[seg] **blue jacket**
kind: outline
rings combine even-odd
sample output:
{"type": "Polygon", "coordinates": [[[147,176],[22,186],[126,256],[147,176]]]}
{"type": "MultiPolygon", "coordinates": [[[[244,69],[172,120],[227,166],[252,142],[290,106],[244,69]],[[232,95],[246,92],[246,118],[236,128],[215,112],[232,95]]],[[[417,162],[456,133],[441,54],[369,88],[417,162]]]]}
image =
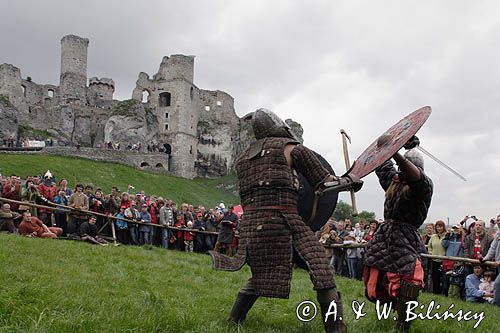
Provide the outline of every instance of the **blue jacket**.
{"type": "MultiPolygon", "coordinates": [[[[140,215],[140,219],[144,221],[143,222],[147,223],[151,223],[151,216],[149,212],[142,212],[141,210],[140,215]]],[[[139,231],[142,232],[151,232],[152,227],[148,225],[144,225],[143,224],[139,225],[139,231]]]]}
{"type": "Polygon", "coordinates": [[[128,223],[126,221],[122,220],[121,219],[121,218],[125,218],[124,214],[119,213],[115,216],[119,219],[115,221],[115,224],[118,229],[128,229],[128,223]]]}
{"type": "Polygon", "coordinates": [[[454,233],[452,234],[447,234],[443,240],[441,242],[442,246],[444,247],[446,251],[445,255],[448,256],[464,257],[464,246],[462,242],[462,236],[463,235],[458,235],[454,233]],[[461,242],[462,246],[460,248],[461,242]]]}
{"type": "Polygon", "coordinates": [[[479,286],[481,282],[479,278],[474,274],[471,274],[466,277],[465,286],[465,299],[466,301],[475,302],[480,302],[482,299],[485,293],[484,291],[479,290],[479,286]]]}
{"type": "MultiPolygon", "coordinates": [[[[67,206],[68,204],[68,198],[66,197],[64,197],[64,199],[59,196],[56,196],[54,199],[54,203],[58,204],[57,208],[63,208],[61,205],[67,206]]],[[[56,214],[60,214],[62,215],[66,214],[65,211],[69,211],[70,210],[66,210],[64,211],[55,211],[56,214]]]]}

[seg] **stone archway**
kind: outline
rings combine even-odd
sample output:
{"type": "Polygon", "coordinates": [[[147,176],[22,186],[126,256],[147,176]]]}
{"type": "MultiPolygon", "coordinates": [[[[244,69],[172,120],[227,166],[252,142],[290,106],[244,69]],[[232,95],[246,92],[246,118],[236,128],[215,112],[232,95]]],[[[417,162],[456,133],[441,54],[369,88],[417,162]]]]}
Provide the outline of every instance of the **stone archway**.
{"type": "Polygon", "coordinates": [[[164,144],[163,145],[165,150],[164,150],[166,154],[171,155],[172,151],[172,148],[170,144],[166,143],[164,144]]]}
{"type": "Polygon", "coordinates": [[[148,163],[144,161],[140,163],[140,167],[142,168],[143,167],[149,167],[150,166],[149,163],[148,163]]]}

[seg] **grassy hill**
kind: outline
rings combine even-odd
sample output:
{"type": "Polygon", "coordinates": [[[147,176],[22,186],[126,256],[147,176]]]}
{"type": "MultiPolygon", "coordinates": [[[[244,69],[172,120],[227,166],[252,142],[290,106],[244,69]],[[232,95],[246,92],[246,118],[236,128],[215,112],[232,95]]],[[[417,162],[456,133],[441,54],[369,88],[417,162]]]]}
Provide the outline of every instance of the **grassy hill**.
{"type": "MultiPolygon", "coordinates": [[[[212,270],[209,256],[154,248],[125,247],[101,247],[73,241],[32,239],[12,235],[0,234],[0,332],[238,332],[238,328],[230,325],[226,321],[237,292],[250,275],[248,268],[232,273],[212,270]]],[[[289,300],[262,298],[257,301],[239,332],[322,332],[322,327],[319,316],[307,324],[296,320],[295,310],[297,305],[304,300],[316,300],[307,272],[295,269],[292,284],[292,291],[289,300]]],[[[373,304],[367,302],[364,308],[367,316],[356,320],[350,306],[353,301],[366,302],[362,282],[341,278],[337,278],[338,286],[343,296],[346,320],[350,332],[392,332],[395,324],[392,319],[377,321],[373,304]]],[[[475,321],[429,321],[415,320],[412,325],[412,332],[471,332],[475,321]]],[[[485,313],[485,317],[476,332],[498,332],[498,307],[454,301],[455,308],[485,313]]],[[[425,294],[419,300],[427,305],[434,299],[442,308],[447,310],[453,299],[425,294]]]]}
{"type": "Polygon", "coordinates": [[[236,177],[232,175],[217,179],[198,179],[190,180],[177,177],[146,172],[135,168],[113,163],[103,162],[97,162],[85,159],[43,155],[0,154],[0,174],[9,175],[15,174],[24,178],[29,175],[35,175],[44,174],[48,169],[59,179],[64,178],[68,179],[70,187],[74,187],[79,182],[86,184],[91,183],[102,188],[108,194],[112,186],[117,186],[124,192],[129,184],[134,186],[136,191],[145,190],[147,194],[156,194],[173,200],[179,203],[184,202],[195,204],[202,204],[208,207],[212,207],[221,202],[239,204],[239,198],[233,194],[232,190],[226,190],[224,185],[235,185],[236,177]]]}

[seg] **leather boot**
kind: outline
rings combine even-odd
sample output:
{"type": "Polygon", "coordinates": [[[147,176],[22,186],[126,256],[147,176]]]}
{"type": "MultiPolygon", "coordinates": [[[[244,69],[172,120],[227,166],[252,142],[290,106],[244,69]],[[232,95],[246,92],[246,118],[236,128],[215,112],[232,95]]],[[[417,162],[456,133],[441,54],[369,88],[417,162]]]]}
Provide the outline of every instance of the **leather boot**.
{"type": "Polygon", "coordinates": [[[411,284],[403,281],[401,283],[400,291],[398,296],[397,303],[396,307],[398,315],[397,322],[397,326],[399,331],[405,333],[409,332],[411,322],[406,322],[406,315],[407,317],[406,310],[407,306],[406,302],[411,301],[416,301],[418,297],[420,289],[421,289],[419,285],[415,284],[411,284]]]}
{"type": "MultiPolygon", "coordinates": [[[[346,328],[343,319],[344,319],[340,293],[336,292],[336,287],[331,289],[317,290],[317,296],[321,311],[322,319],[324,327],[326,333],[346,333],[346,328]],[[332,313],[328,316],[328,320],[325,322],[326,315],[329,309],[332,302],[335,302],[337,312],[335,317],[332,313]]],[[[333,305],[331,310],[334,311],[333,305]]]]}
{"type": "Polygon", "coordinates": [[[241,324],[245,319],[248,312],[251,308],[257,299],[259,295],[253,295],[241,293],[238,293],[236,300],[232,308],[228,321],[232,322],[236,324],[241,324]]]}

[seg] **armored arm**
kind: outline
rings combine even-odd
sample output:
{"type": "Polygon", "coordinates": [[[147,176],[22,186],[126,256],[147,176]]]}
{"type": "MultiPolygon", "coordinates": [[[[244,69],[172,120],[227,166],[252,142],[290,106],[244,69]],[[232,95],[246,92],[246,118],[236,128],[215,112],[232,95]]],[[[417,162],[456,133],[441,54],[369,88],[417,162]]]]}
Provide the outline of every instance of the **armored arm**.
{"type": "Polygon", "coordinates": [[[397,152],[393,157],[402,173],[409,182],[413,182],[417,181],[421,179],[421,173],[420,169],[407,159],[397,152]]]}
{"type": "Polygon", "coordinates": [[[304,176],[312,187],[316,188],[326,181],[335,179],[334,175],[330,175],[329,171],[325,169],[314,153],[303,145],[299,144],[297,145],[287,145],[285,152],[285,156],[289,154],[291,166],[304,176]]]}
{"type": "Polygon", "coordinates": [[[290,152],[291,166],[293,167],[306,178],[313,188],[324,191],[329,191],[333,190],[338,191],[345,191],[353,189],[357,191],[361,188],[363,183],[360,179],[353,175],[346,175],[340,178],[330,174],[328,170],[324,168],[320,161],[312,151],[300,144],[296,145],[288,145],[284,152],[287,157],[287,150],[291,150],[290,152]]]}

